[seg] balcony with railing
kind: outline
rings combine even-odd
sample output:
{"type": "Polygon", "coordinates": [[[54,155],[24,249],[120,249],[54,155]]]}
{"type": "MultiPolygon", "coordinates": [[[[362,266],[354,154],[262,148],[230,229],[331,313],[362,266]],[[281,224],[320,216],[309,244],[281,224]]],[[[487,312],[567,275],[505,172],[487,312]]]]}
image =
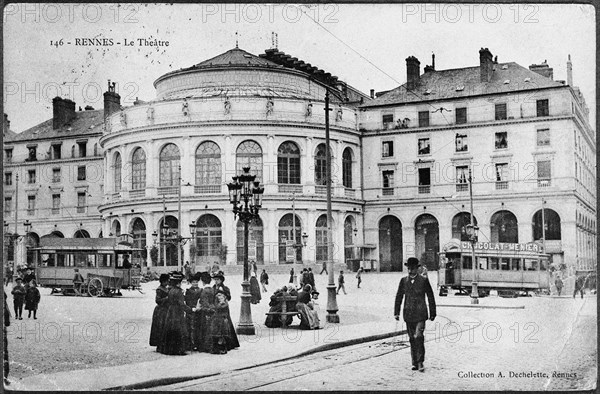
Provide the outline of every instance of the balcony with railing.
{"type": "Polygon", "coordinates": [[[77,213],[86,213],[87,211],[87,206],[77,206],[77,213]]]}
{"type": "Polygon", "coordinates": [[[538,179],[537,183],[538,185],[538,187],[550,187],[551,185],[551,179],[547,178],[548,179],[538,179]]]}
{"type": "Polygon", "coordinates": [[[60,214],[60,208],[53,208],[52,207],[51,212],[53,215],[57,215],[60,214]]]}
{"type": "Polygon", "coordinates": [[[386,188],[382,188],[382,195],[385,196],[390,196],[394,195],[394,188],[392,187],[388,187],[386,188]]]}
{"type": "Polygon", "coordinates": [[[469,190],[469,185],[466,183],[457,183],[456,186],[456,192],[465,192],[469,190]]]}
{"type": "Polygon", "coordinates": [[[217,184],[218,185],[195,185],[194,188],[194,193],[197,194],[217,194],[221,193],[221,185],[217,184]]]}
{"type": "Polygon", "coordinates": [[[279,183],[278,188],[279,193],[295,193],[299,194],[303,193],[303,187],[302,185],[288,184],[280,184],[279,183]]]}
{"type": "Polygon", "coordinates": [[[350,198],[356,198],[356,190],[354,189],[349,188],[345,188],[344,192],[345,196],[345,197],[350,198]]]}
{"type": "Polygon", "coordinates": [[[134,190],[130,190],[129,193],[129,198],[142,198],[146,196],[146,189],[136,189],[134,190]]]}
{"type": "Polygon", "coordinates": [[[160,186],[162,187],[158,187],[158,195],[174,195],[178,194],[178,187],[176,186],[160,186]]]}
{"type": "Polygon", "coordinates": [[[430,194],[431,192],[431,185],[419,185],[418,188],[418,193],[421,194],[430,194]]]}
{"type": "Polygon", "coordinates": [[[495,184],[496,191],[497,190],[504,190],[508,189],[508,181],[497,181],[495,184]]]}
{"type": "Polygon", "coordinates": [[[327,186],[320,185],[316,185],[318,186],[315,186],[315,194],[319,194],[323,195],[327,193],[327,186]]]}
{"type": "Polygon", "coordinates": [[[116,193],[112,193],[112,200],[115,201],[116,201],[121,199],[121,192],[114,192],[116,193]]]}

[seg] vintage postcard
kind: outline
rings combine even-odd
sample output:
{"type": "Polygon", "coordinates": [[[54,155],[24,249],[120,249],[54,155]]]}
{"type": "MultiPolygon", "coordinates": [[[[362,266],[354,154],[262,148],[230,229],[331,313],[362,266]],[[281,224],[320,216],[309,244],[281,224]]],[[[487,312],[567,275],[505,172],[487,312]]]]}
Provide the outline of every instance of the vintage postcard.
{"type": "Polygon", "coordinates": [[[210,391],[537,390],[596,390],[597,382],[596,12],[590,4],[443,4],[65,3],[8,3],[3,10],[3,183],[4,388],[17,391],[178,390],[210,391]]]}

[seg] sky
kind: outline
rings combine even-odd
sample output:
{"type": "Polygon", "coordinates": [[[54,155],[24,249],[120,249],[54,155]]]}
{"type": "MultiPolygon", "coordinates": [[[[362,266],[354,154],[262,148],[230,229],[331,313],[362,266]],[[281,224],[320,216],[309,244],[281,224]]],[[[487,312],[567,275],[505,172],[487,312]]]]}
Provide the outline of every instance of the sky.
{"type": "Polygon", "coordinates": [[[574,85],[580,87],[590,109],[590,125],[595,125],[595,85],[596,23],[593,7],[584,5],[466,4],[331,4],[309,5],[277,4],[182,4],[166,5],[144,4],[9,4],[4,9],[4,112],[9,116],[12,131],[21,132],[52,117],[52,98],[58,95],[76,101],[76,107],[90,105],[98,110],[103,107],[102,93],[107,90],[107,79],[116,82],[123,106],[131,105],[136,98],[146,101],[156,98],[153,81],[165,73],[199,63],[235,47],[237,41],[240,48],[257,55],[273,47],[272,32],[277,33],[277,46],[279,50],[324,69],[367,94],[371,88],[380,91],[395,88],[406,81],[406,57],[413,55],[421,61],[421,73],[434,52],[436,70],[475,66],[479,65],[479,49],[486,46],[500,62],[515,62],[525,67],[545,61],[553,68],[555,80],[566,80],[566,64],[569,53],[572,59],[574,85]],[[106,39],[104,46],[88,46],[86,40],[93,38],[106,39]],[[155,40],[163,46],[149,46],[155,40]]]}

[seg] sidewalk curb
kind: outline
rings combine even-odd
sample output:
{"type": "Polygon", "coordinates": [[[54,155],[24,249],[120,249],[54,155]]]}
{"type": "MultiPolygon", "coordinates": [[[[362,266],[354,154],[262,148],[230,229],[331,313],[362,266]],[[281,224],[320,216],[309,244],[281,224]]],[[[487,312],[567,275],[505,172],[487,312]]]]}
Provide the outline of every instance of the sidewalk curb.
{"type": "MultiPolygon", "coordinates": [[[[230,371],[242,371],[248,369],[260,367],[276,363],[282,362],[309,355],[338,348],[355,345],[362,343],[375,341],[392,337],[406,334],[407,330],[401,330],[351,339],[325,345],[318,346],[312,349],[297,354],[292,356],[244,367],[236,368],[230,371]]],[[[103,391],[112,391],[135,390],[145,389],[188,381],[211,377],[221,374],[222,372],[193,376],[185,376],[156,379],[122,386],[118,386],[101,389],[103,391]]]]}
{"type": "Polygon", "coordinates": [[[501,306],[481,305],[477,304],[473,305],[469,304],[464,305],[456,304],[438,304],[437,307],[449,307],[470,308],[495,309],[525,309],[525,305],[517,306],[501,306]]]}

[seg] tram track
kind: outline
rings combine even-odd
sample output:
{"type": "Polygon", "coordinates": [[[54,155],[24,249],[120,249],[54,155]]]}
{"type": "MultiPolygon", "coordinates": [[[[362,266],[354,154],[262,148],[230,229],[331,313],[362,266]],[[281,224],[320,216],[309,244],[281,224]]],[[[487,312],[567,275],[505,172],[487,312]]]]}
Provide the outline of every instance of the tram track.
{"type": "MultiPolygon", "coordinates": [[[[406,335],[406,331],[399,331],[395,337],[375,340],[358,344],[351,344],[340,348],[324,350],[316,353],[312,353],[256,366],[233,370],[202,378],[154,388],[161,390],[179,390],[184,391],[188,390],[203,391],[216,390],[246,391],[255,390],[268,390],[269,386],[276,385],[312,374],[345,366],[351,364],[360,363],[406,349],[410,347],[408,337],[401,338],[406,335]]],[[[453,331],[451,335],[473,330],[480,325],[468,327],[458,332],[453,331]]],[[[459,323],[439,314],[437,317],[447,319],[450,324],[459,323]]],[[[437,338],[426,339],[427,343],[437,338]]],[[[442,338],[451,334],[448,334],[436,339],[442,338]]]]}

